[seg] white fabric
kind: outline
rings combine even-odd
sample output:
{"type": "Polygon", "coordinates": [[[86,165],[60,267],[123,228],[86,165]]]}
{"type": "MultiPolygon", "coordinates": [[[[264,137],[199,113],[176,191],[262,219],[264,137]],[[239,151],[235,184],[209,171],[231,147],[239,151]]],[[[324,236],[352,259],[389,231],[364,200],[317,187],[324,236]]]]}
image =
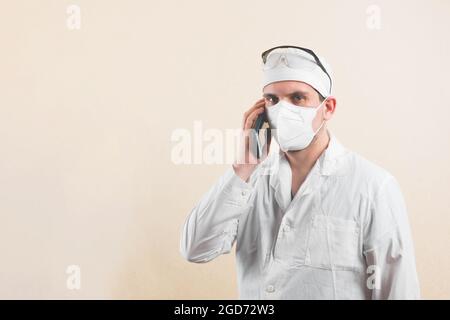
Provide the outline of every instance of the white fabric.
{"type": "MultiPolygon", "coordinates": [[[[271,83],[281,81],[290,80],[301,81],[310,85],[318,91],[323,97],[327,97],[332,94],[332,90],[330,80],[326,74],[316,63],[313,57],[305,51],[293,48],[278,48],[269,53],[267,60],[271,59],[271,54],[286,53],[286,59],[279,59],[279,62],[276,67],[265,70],[263,66],[262,88],[271,83]],[[296,65],[301,65],[301,68],[293,68],[288,66],[291,59],[291,64],[294,64],[292,60],[295,59],[301,59],[301,63],[296,63],[296,65]]],[[[322,56],[318,56],[322,64],[325,68],[330,76],[333,77],[331,67],[322,56]]]]}
{"type": "Polygon", "coordinates": [[[343,147],[329,130],[330,143],[318,160],[295,196],[291,201],[291,170],[283,152],[271,154],[254,172],[247,183],[237,176],[231,167],[202,198],[188,216],[183,227],[180,245],[181,254],[189,261],[199,263],[208,262],[222,254],[228,254],[236,241],[236,261],[240,299],[418,299],[420,294],[416,271],[413,244],[405,204],[398,184],[395,178],[385,170],[343,147]],[[378,282],[372,282],[374,267],[378,276],[378,282]],[[274,168],[272,174],[265,174],[268,168],[274,168]],[[379,283],[373,290],[373,283],[379,283]]]}
{"type": "Polygon", "coordinates": [[[273,136],[279,145],[282,151],[292,151],[301,150],[307,148],[317,133],[321,128],[325,122],[324,119],[317,130],[314,130],[313,125],[313,121],[317,113],[324,104],[326,100],[322,101],[320,105],[316,107],[309,107],[297,106],[281,99],[278,103],[272,106],[266,107],[266,113],[270,127],[275,134],[273,136]]]}

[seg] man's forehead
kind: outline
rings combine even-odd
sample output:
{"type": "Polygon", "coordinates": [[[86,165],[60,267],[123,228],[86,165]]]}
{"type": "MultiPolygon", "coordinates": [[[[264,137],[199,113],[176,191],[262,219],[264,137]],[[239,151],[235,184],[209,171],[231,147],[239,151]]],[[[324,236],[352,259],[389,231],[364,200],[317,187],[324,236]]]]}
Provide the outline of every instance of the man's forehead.
{"type": "Polygon", "coordinates": [[[269,95],[290,95],[297,92],[305,94],[311,93],[314,89],[306,83],[298,81],[278,81],[280,82],[275,82],[268,85],[263,88],[263,93],[269,95]]]}

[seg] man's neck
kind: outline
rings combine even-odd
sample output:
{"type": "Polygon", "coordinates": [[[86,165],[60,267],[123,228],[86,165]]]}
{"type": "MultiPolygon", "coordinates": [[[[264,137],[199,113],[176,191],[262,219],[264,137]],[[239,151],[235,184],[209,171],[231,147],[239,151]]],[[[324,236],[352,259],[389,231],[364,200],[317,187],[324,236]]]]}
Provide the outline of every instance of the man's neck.
{"type": "Polygon", "coordinates": [[[306,174],[311,170],[315,163],[322,153],[328,146],[330,139],[330,137],[327,129],[324,125],[316,135],[310,145],[306,148],[302,150],[294,151],[289,151],[285,152],[288,161],[290,165],[292,171],[298,172],[306,174]]]}

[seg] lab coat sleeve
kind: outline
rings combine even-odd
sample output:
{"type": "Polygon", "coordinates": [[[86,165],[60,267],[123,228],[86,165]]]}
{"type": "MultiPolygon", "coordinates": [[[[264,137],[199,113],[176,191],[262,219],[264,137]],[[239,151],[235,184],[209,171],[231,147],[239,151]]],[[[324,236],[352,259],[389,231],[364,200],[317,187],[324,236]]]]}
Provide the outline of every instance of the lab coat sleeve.
{"type": "Polygon", "coordinates": [[[366,284],[371,293],[372,299],[420,299],[420,291],[416,268],[413,242],[408,220],[406,206],[399,186],[395,178],[389,175],[376,193],[371,205],[370,213],[364,228],[364,253],[367,265],[367,279],[366,284]]]}
{"type": "Polygon", "coordinates": [[[252,207],[251,201],[254,187],[257,170],[253,173],[248,182],[243,181],[235,172],[231,166],[202,198],[192,210],[185,221],[182,232],[180,243],[180,251],[182,256],[190,262],[203,263],[210,261],[221,254],[230,253],[232,247],[236,239],[238,225],[240,217],[250,211],[252,207]]]}

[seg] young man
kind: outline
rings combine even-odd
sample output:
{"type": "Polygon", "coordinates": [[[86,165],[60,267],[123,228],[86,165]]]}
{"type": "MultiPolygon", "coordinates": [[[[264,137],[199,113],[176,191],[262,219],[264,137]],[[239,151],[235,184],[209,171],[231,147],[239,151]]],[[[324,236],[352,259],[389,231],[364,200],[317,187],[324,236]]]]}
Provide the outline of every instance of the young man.
{"type": "Polygon", "coordinates": [[[325,125],[332,117],[336,108],[336,99],[331,95],[333,82],[328,64],[309,49],[290,46],[279,46],[263,52],[263,98],[245,113],[242,127],[245,132],[253,127],[258,116],[265,112],[274,136],[280,147],[280,152],[267,156],[267,152],[257,161],[250,151],[247,138],[246,155],[247,163],[235,162],[194,208],[185,221],[180,244],[181,253],[188,261],[200,263],[208,262],[222,254],[230,252],[235,241],[240,299],[418,299],[420,295],[413,246],[405,204],[397,181],[390,173],[344,147],[325,125]],[[264,174],[264,167],[272,168],[271,174],[264,174]]]}

